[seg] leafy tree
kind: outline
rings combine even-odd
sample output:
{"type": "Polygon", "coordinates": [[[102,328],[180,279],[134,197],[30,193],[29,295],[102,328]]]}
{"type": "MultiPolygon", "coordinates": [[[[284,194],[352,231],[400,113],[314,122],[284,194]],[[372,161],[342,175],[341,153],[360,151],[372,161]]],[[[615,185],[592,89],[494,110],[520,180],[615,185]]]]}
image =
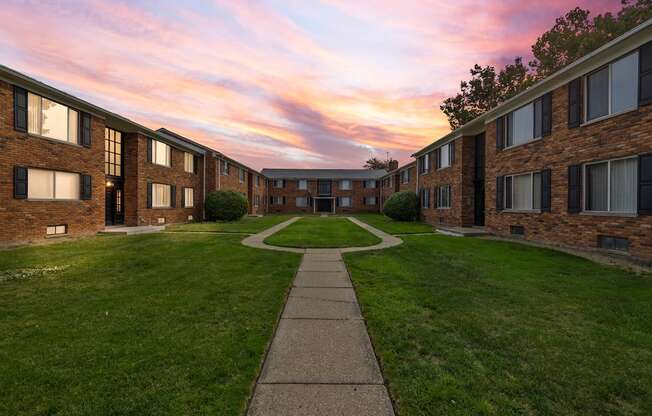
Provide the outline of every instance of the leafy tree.
{"type": "Polygon", "coordinates": [[[385,160],[384,161],[377,158],[378,157],[373,157],[365,162],[364,168],[367,169],[373,170],[378,169],[382,169],[389,170],[390,163],[391,163],[395,160],[390,157],[389,157],[385,160]]]}
{"type": "Polygon", "coordinates": [[[482,67],[476,64],[470,71],[472,78],[468,81],[461,82],[459,93],[444,100],[440,108],[447,117],[452,130],[457,128],[527,88],[536,81],[553,73],[652,17],[652,0],[622,0],[622,9],[615,15],[606,12],[591,19],[589,11],[578,7],[559,17],[551,28],[540,36],[532,47],[533,58],[526,67],[520,57],[497,73],[493,66],[482,67]]]}
{"type": "Polygon", "coordinates": [[[461,92],[452,97],[446,99],[440,107],[446,116],[452,129],[459,127],[520,92],[532,84],[536,80],[523,63],[521,57],[516,57],[513,64],[508,65],[497,74],[493,66],[482,67],[476,64],[470,71],[472,78],[468,81],[462,81],[460,85],[461,92]]]}

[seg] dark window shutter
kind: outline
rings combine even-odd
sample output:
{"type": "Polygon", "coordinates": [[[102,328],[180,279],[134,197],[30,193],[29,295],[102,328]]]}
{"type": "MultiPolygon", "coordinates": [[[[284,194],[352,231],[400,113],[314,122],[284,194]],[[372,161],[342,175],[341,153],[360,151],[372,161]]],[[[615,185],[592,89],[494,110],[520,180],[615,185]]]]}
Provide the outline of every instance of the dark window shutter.
{"type": "Polygon", "coordinates": [[[152,191],[152,184],[153,183],[149,182],[147,184],[147,208],[152,208],[152,198],[153,200],[152,191]]]}
{"type": "Polygon", "coordinates": [[[552,170],[548,169],[541,172],[541,212],[551,212],[551,171],[552,170]]]}
{"type": "Polygon", "coordinates": [[[433,187],[433,208],[438,208],[439,204],[439,187],[435,187],[437,186],[433,187]]]}
{"type": "Polygon", "coordinates": [[[193,173],[196,174],[197,174],[198,170],[198,165],[199,157],[198,157],[195,155],[193,155],[193,173]]]}
{"type": "Polygon", "coordinates": [[[340,197],[336,197],[335,201],[336,203],[336,207],[339,207],[340,205],[340,197]]]}
{"type": "Polygon", "coordinates": [[[582,209],[582,165],[575,165],[573,166],[569,166],[568,171],[568,213],[579,213],[582,209]]]}
{"type": "Polygon", "coordinates": [[[19,199],[26,199],[28,194],[28,170],[26,167],[16,166],[14,168],[14,198],[19,199]]]}
{"type": "Polygon", "coordinates": [[[363,188],[367,188],[367,181],[365,180],[363,180],[363,188]]]}
{"type": "Polygon", "coordinates": [[[86,113],[81,113],[81,119],[80,144],[85,147],[91,147],[92,137],[92,124],[91,115],[86,113]]]}
{"type": "Polygon", "coordinates": [[[449,151],[450,159],[450,163],[452,166],[455,162],[455,150],[456,146],[455,145],[455,141],[454,141],[450,143],[449,151]]]}
{"type": "Polygon", "coordinates": [[[150,138],[148,138],[147,141],[147,161],[151,163],[153,162],[153,140],[150,138]]]}
{"type": "Polygon", "coordinates": [[[504,201],[504,208],[507,209],[512,209],[513,207],[513,176],[507,176],[505,179],[504,192],[505,196],[504,201]]]}
{"type": "Polygon", "coordinates": [[[501,212],[504,208],[504,176],[500,176],[496,178],[496,210],[501,212]]]}
{"type": "Polygon", "coordinates": [[[639,155],[639,205],[638,210],[639,214],[648,215],[652,215],[652,154],[639,155]]]}
{"type": "Polygon", "coordinates": [[[496,120],[496,147],[499,151],[500,150],[504,149],[505,145],[505,134],[504,129],[505,125],[504,121],[504,117],[501,117],[496,120]]]}
{"type": "Polygon", "coordinates": [[[639,105],[642,106],[652,103],[652,42],[649,42],[642,46],[639,51],[639,105]]]}
{"type": "Polygon", "coordinates": [[[184,209],[185,208],[187,204],[186,203],[185,196],[186,194],[185,189],[187,188],[182,188],[181,197],[181,205],[184,209]]]}
{"type": "Polygon", "coordinates": [[[84,200],[88,200],[92,199],[92,179],[91,175],[81,175],[81,192],[80,199],[84,200]]]}
{"type": "Polygon", "coordinates": [[[284,178],[282,181],[282,188],[285,188],[286,184],[286,180],[284,178]]]}
{"type": "Polygon", "coordinates": [[[286,197],[284,196],[283,195],[282,200],[283,205],[287,204],[286,203],[286,197]]]}
{"type": "Polygon", "coordinates": [[[16,131],[23,132],[27,132],[28,124],[28,115],[27,92],[25,89],[15,86],[14,87],[14,127],[16,131]]]}
{"type": "Polygon", "coordinates": [[[272,205],[274,204],[274,200],[272,196],[270,196],[269,199],[269,204],[272,205]]]}
{"type": "Polygon", "coordinates": [[[551,134],[552,128],[552,92],[545,94],[542,98],[542,136],[547,136],[551,134]]]}
{"type": "Polygon", "coordinates": [[[170,188],[170,206],[173,208],[177,207],[176,206],[176,187],[175,185],[171,185],[170,188]]]}
{"type": "Polygon", "coordinates": [[[367,203],[366,204],[367,198],[365,197],[363,197],[363,205],[366,205],[367,203]]]}
{"type": "Polygon", "coordinates": [[[582,78],[578,78],[568,83],[568,128],[575,128],[580,126],[582,118],[582,78]]]}

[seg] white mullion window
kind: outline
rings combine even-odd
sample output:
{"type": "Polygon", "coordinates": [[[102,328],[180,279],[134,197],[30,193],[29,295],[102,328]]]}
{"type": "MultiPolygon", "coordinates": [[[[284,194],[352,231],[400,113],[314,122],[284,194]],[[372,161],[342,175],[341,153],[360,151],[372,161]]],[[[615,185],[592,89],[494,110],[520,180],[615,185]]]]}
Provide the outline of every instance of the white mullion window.
{"type": "Polygon", "coordinates": [[[28,169],[28,199],[33,200],[78,200],[80,197],[80,175],[76,173],[38,169],[28,169]]]}
{"type": "Polygon", "coordinates": [[[620,213],[631,214],[636,213],[638,193],[638,161],[636,157],[588,163],[583,166],[583,179],[584,211],[589,212],[620,213]]]}
{"type": "Polygon", "coordinates": [[[504,182],[504,206],[506,210],[523,211],[537,211],[541,209],[541,172],[531,172],[529,173],[505,176],[504,182]]]}
{"type": "Polygon", "coordinates": [[[451,206],[451,185],[445,185],[438,187],[437,198],[437,209],[449,209],[451,206]]]}
{"type": "Polygon", "coordinates": [[[450,143],[440,147],[439,156],[439,169],[443,169],[451,166],[451,162],[450,147],[450,143]]]}
{"type": "Polygon", "coordinates": [[[194,155],[190,153],[186,152],[184,152],[184,171],[188,173],[194,173],[194,155]]]}
{"type": "Polygon", "coordinates": [[[169,145],[160,141],[156,140],[152,140],[152,162],[157,165],[169,167],[171,166],[171,149],[169,145]]]}
{"type": "Polygon", "coordinates": [[[78,132],[79,112],[64,105],[32,93],[28,92],[28,133],[48,138],[71,143],[77,143],[78,139],[78,132]]]}
{"type": "Polygon", "coordinates": [[[583,78],[584,101],[583,120],[589,122],[632,110],[638,108],[638,52],[634,52],[614,61],[603,67],[590,73],[583,78]]]}
{"type": "Polygon", "coordinates": [[[152,208],[167,208],[171,207],[171,186],[164,184],[152,183],[152,208]]]}

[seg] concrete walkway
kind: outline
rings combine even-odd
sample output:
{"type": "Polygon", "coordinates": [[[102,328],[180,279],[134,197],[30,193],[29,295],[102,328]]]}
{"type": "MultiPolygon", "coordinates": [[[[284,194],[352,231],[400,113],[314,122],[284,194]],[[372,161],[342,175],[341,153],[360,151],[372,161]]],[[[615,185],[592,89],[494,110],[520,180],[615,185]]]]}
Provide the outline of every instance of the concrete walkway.
{"type": "Polygon", "coordinates": [[[261,372],[248,411],[249,416],[393,416],[394,412],[375,354],[373,350],[349,275],[341,256],[341,252],[360,251],[390,247],[401,243],[402,241],[353,218],[349,219],[382,239],[382,243],[370,247],[335,249],[298,249],[270,246],[264,243],[264,239],[301,218],[297,217],[243,240],[244,244],[253,247],[304,253],[304,255],[261,372]]]}

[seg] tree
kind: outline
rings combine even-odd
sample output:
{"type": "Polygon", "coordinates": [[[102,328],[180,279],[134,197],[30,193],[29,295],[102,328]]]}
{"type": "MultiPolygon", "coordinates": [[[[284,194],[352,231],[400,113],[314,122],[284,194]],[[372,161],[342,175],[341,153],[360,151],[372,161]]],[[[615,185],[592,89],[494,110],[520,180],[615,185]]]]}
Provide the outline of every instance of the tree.
{"type": "Polygon", "coordinates": [[[390,170],[390,164],[395,160],[390,157],[388,157],[385,161],[381,160],[376,157],[372,157],[371,159],[367,160],[364,166],[362,166],[366,169],[374,170],[377,169],[381,169],[390,170]]]}
{"type": "Polygon", "coordinates": [[[652,0],[622,0],[622,8],[616,15],[605,13],[590,20],[590,12],[578,7],[559,17],[551,28],[540,36],[532,47],[533,58],[526,67],[520,58],[516,58],[513,64],[508,65],[497,73],[494,67],[490,66],[483,67],[476,64],[470,71],[472,78],[468,81],[461,81],[459,93],[444,100],[440,108],[446,116],[452,129],[457,128],[522,91],[537,81],[553,73],[652,17],[652,0]]]}
{"type": "Polygon", "coordinates": [[[525,89],[533,83],[535,79],[523,63],[522,58],[516,57],[513,64],[508,65],[497,74],[493,66],[482,67],[476,64],[470,71],[472,78],[468,81],[462,81],[460,85],[461,92],[454,96],[446,99],[440,107],[446,116],[452,129],[456,129],[525,89]]]}

